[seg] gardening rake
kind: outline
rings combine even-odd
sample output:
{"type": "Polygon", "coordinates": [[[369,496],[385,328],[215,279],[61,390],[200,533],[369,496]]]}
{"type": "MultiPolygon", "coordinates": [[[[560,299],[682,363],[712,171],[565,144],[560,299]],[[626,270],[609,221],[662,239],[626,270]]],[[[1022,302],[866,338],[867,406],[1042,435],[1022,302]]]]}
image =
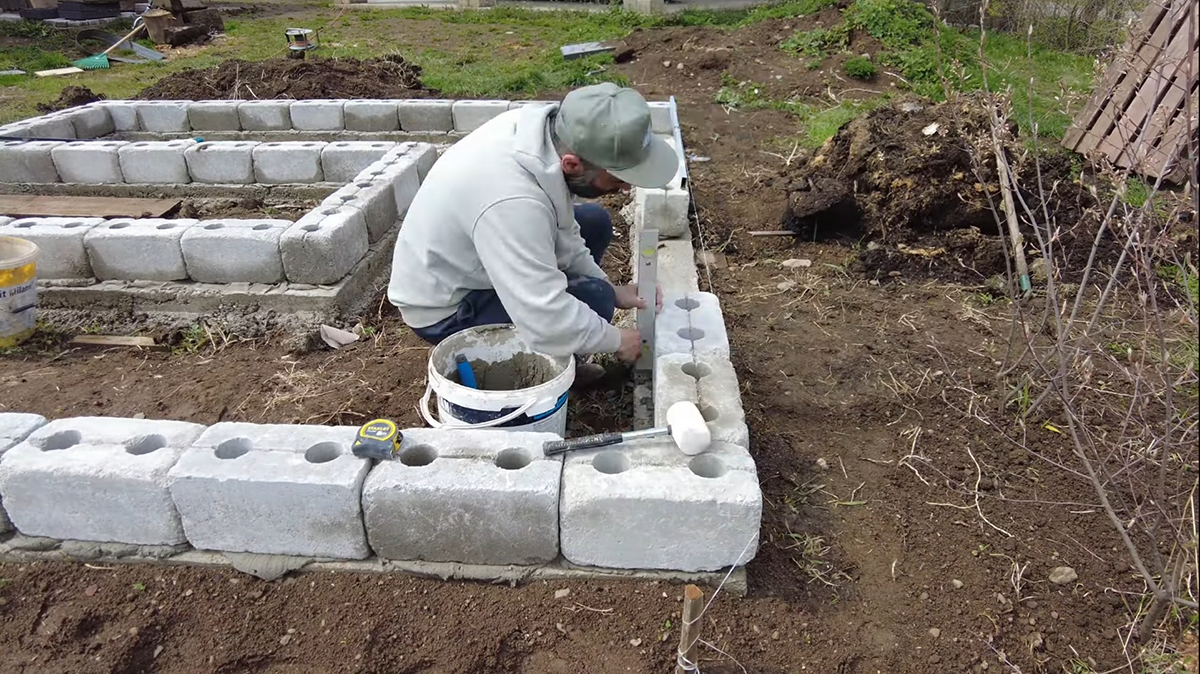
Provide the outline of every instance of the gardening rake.
{"type": "Polygon", "coordinates": [[[84,70],[107,69],[110,67],[108,55],[137,34],[145,27],[145,23],[139,23],[127,34],[115,43],[99,54],[75,61],[73,65],[84,70]]]}

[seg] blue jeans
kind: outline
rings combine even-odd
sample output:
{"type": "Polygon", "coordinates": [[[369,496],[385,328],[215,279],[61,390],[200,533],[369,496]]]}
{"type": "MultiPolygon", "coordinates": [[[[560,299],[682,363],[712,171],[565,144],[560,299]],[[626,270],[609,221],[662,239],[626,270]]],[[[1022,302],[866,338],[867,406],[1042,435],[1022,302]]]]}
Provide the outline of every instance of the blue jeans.
{"type": "MultiPolygon", "coordinates": [[[[434,325],[422,328],[413,328],[414,334],[431,344],[437,344],[448,337],[463,330],[484,325],[512,323],[495,290],[470,290],[459,304],[456,313],[434,325]]],[[[613,237],[613,229],[611,217],[604,208],[596,204],[581,204],[575,206],[574,213],[586,245],[598,265],[613,237]]],[[[611,323],[615,310],[615,288],[605,279],[568,275],[567,292],[586,304],[601,317],[611,323]]]]}

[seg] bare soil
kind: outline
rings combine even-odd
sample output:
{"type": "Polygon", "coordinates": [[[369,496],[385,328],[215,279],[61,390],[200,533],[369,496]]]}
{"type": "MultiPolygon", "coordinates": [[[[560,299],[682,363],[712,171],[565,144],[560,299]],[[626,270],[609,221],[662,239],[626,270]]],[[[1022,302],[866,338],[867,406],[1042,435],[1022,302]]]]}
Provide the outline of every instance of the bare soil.
{"type": "MultiPolygon", "coordinates": [[[[797,92],[857,87],[805,67],[773,46],[802,22],[792,19],[729,32],[674,28],[633,34],[634,59],[616,67],[649,97],[677,96],[688,153],[710,159],[689,165],[699,216],[697,235],[714,260],[700,269],[702,286],[721,296],[764,496],[762,545],[749,567],[750,597],[719,597],[703,616],[704,637],[716,648],[702,648],[702,671],[873,673],[1102,671],[1127,665],[1121,649],[1140,591],[1115,536],[1082,483],[999,441],[990,430],[952,412],[940,395],[948,376],[988,381],[1006,334],[1003,309],[974,301],[978,285],[946,282],[935,269],[904,268],[881,285],[853,267],[859,252],[840,239],[752,238],[748,231],[777,228],[789,213],[796,162],[772,153],[796,135],[795,121],[780,111],[735,111],[712,103],[723,72],[797,92]],[[1050,569],[1064,564],[1077,570],[1078,581],[1058,586],[1048,580],[1050,569]],[[807,269],[781,266],[790,257],[811,260],[807,269]]],[[[43,563],[0,566],[0,670],[18,672],[665,672],[673,665],[682,587],[661,583],[552,583],[518,588],[353,574],[304,574],[272,584],[218,570],[43,563]]],[[[179,419],[208,423],[225,420],[352,424],[380,414],[419,425],[413,406],[422,390],[426,348],[407,331],[381,297],[377,310],[361,318],[369,338],[340,352],[299,347],[287,336],[242,341],[218,331],[207,344],[194,332],[164,335],[176,352],[79,351],[52,334],[0,360],[4,407],[56,417],[89,414],[179,419]]],[[[628,423],[629,378],[615,367],[601,389],[572,398],[573,432],[614,429],[628,423]]],[[[628,247],[619,239],[608,269],[627,274],[628,247]]],[[[1037,442],[1060,442],[1049,430],[1037,442]]]]}
{"type": "Polygon", "coordinates": [[[319,205],[322,201],[317,199],[289,198],[281,199],[269,198],[265,199],[250,197],[246,198],[186,198],[174,217],[200,219],[235,218],[241,219],[258,218],[280,219],[295,221],[319,205]]]}

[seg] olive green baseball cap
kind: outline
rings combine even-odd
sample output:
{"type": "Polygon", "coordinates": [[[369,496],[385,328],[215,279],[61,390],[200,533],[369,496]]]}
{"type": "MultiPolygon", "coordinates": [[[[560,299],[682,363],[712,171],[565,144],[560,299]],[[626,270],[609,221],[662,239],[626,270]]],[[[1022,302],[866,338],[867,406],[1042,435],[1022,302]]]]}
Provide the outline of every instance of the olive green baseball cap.
{"type": "Polygon", "coordinates": [[[652,133],[650,108],[643,97],[635,90],[610,83],[603,83],[577,89],[567,94],[561,103],[555,121],[555,132],[560,140],[579,157],[606,170],[618,179],[637,187],[658,188],[666,186],[678,172],[680,158],[667,142],[652,133]]]}

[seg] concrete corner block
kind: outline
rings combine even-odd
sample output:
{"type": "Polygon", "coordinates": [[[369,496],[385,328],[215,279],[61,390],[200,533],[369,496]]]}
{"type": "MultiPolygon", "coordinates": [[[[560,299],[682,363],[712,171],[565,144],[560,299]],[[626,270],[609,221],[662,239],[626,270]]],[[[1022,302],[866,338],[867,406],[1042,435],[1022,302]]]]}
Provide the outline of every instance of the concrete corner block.
{"type": "Polygon", "coordinates": [[[253,162],[253,150],[260,143],[252,141],[234,141],[232,142],[210,142],[200,143],[185,150],[184,155],[189,174],[193,182],[216,184],[249,184],[255,182],[255,174],[253,162]]]}
{"type": "Polygon", "coordinates": [[[114,131],[119,132],[137,131],[141,130],[137,112],[138,102],[125,100],[105,100],[90,104],[104,109],[108,112],[113,123],[114,131]]]}
{"type": "Polygon", "coordinates": [[[408,132],[438,132],[447,133],[455,129],[452,110],[454,101],[448,100],[400,100],[397,105],[398,116],[401,130],[408,132]]]}
{"type": "Polygon", "coordinates": [[[67,111],[67,115],[74,127],[76,139],[92,139],[101,138],[114,132],[115,128],[112,116],[109,110],[102,106],[92,103],[67,111]]]}
{"type": "Polygon", "coordinates": [[[416,143],[409,153],[415,157],[418,169],[419,179],[422,183],[439,158],[437,147],[429,143],[416,143]]]}
{"type": "Polygon", "coordinates": [[[319,285],[335,283],[349,273],[367,252],[369,245],[368,233],[362,212],[354,208],[329,206],[320,206],[296,222],[281,235],[280,247],[286,278],[293,283],[303,283],[319,285]]]}
{"type": "MultiPolygon", "coordinates": [[[[46,419],[40,415],[20,413],[0,413],[0,457],[10,448],[22,441],[32,432],[46,423],[46,419]]],[[[12,524],[3,506],[2,494],[0,494],[0,535],[12,530],[12,524]]]]}
{"type": "Polygon", "coordinates": [[[168,474],[182,453],[204,430],[203,426],[183,422],[113,418],[86,417],[57,420],[39,428],[24,441],[6,452],[0,466],[0,492],[4,497],[4,506],[17,529],[27,536],[146,545],[173,545],[185,542],[182,526],[168,490],[168,474]]]}
{"type": "Polygon", "coordinates": [[[256,181],[260,183],[273,184],[322,182],[323,178],[321,155],[326,144],[319,142],[268,142],[257,145],[253,151],[253,162],[256,181]]]}
{"type": "Polygon", "coordinates": [[[303,100],[291,102],[289,112],[293,129],[304,131],[336,131],[345,129],[344,112],[344,100],[303,100]]]}
{"type": "Polygon", "coordinates": [[[93,227],[86,233],[84,241],[95,277],[99,280],[126,280],[175,281],[187,279],[188,275],[182,252],[181,239],[186,230],[196,224],[196,220],[142,219],[119,218],[93,227]]]}
{"type": "Polygon", "coordinates": [[[197,145],[196,140],[187,140],[132,142],[120,147],[119,154],[121,169],[126,183],[137,184],[184,184],[192,181],[188,170],[184,152],[197,145]]]}
{"type": "Polygon", "coordinates": [[[649,229],[659,229],[660,238],[674,238],[683,236],[690,231],[688,216],[690,197],[686,190],[674,188],[668,189],[656,189],[634,188],[634,225],[638,230],[649,229]]]}
{"type": "Polygon", "coordinates": [[[508,111],[509,101],[495,100],[460,100],[453,103],[452,110],[454,125],[454,131],[465,133],[472,132],[494,118],[508,111]]]}
{"type": "Polygon", "coordinates": [[[347,100],[344,107],[345,128],[350,131],[373,132],[399,131],[398,105],[396,100],[347,100]]]}
{"type": "Polygon", "coordinates": [[[54,148],[65,144],[58,142],[34,141],[25,142],[12,141],[8,142],[0,142],[0,183],[55,183],[61,181],[51,153],[54,148]]]}
{"type": "Polygon", "coordinates": [[[364,517],[371,546],[384,559],[504,565],[545,563],[558,557],[561,459],[544,457],[541,445],[559,437],[552,434],[487,430],[473,431],[406,429],[398,461],[379,462],[368,477],[363,488],[364,517]]]}
{"type": "Polygon", "coordinates": [[[51,154],[62,182],[90,184],[109,184],[125,182],[120,163],[119,152],[125,141],[92,141],[83,143],[63,143],[53,148],[51,154]]]}
{"type": "Polygon", "coordinates": [[[28,133],[27,137],[71,140],[76,139],[75,128],[69,117],[60,112],[55,112],[25,121],[28,133]]]}
{"type": "Polygon", "coordinates": [[[285,220],[257,219],[259,220],[221,219],[200,222],[186,230],[180,241],[188,276],[196,282],[225,284],[239,282],[274,284],[285,280],[280,249],[280,236],[293,222],[285,220]]]}
{"type": "Polygon", "coordinates": [[[411,157],[406,160],[397,162],[387,167],[381,177],[390,186],[393,199],[399,218],[403,218],[406,214],[420,187],[421,180],[419,166],[417,157],[411,157]]]}
{"type": "Polygon", "coordinates": [[[370,555],[362,519],[361,492],[371,461],[354,457],[350,451],[357,429],[353,427],[219,423],[207,429],[182,456],[169,475],[170,494],[180,514],[187,539],[197,549],[351,559],[363,559],[370,555]]]}
{"type": "Polygon", "coordinates": [[[242,129],[248,131],[279,131],[292,129],[290,114],[291,100],[253,100],[251,101],[243,101],[238,107],[239,118],[242,129]]]}
{"type": "Polygon", "coordinates": [[[690,237],[679,239],[660,240],[657,252],[657,280],[665,295],[675,296],[699,292],[698,273],[690,237]]]}
{"type": "Polygon", "coordinates": [[[137,101],[136,106],[138,125],[141,131],[163,133],[185,133],[191,130],[188,113],[192,101],[137,101]]]}
{"type": "Polygon", "coordinates": [[[241,131],[241,125],[238,110],[241,101],[231,100],[205,100],[192,102],[187,109],[189,123],[192,130],[201,131],[241,131]]]}
{"type": "Polygon", "coordinates": [[[667,101],[665,102],[648,102],[651,114],[651,131],[656,134],[673,134],[674,127],[671,110],[671,103],[667,101]]]}
{"type": "Polygon", "coordinates": [[[40,248],[36,269],[39,280],[90,278],[93,274],[84,243],[86,232],[105,221],[100,218],[78,218],[46,217],[18,219],[0,227],[0,236],[14,236],[34,242],[40,248]]]}
{"type": "Polygon", "coordinates": [[[345,141],[327,143],[321,153],[321,163],[325,181],[344,183],[354,181],[357,175],[379,160],[395,147],[395,143],[382,141],[374,142],[345,141]]]}
{"type": "Polygon", "coordinates": [[[396,225],[400,217],[398,210],[391,176],[385,174],[373,180],[360,180],[350,184],[336,192],[324,201],[322,205],[344,206],[356,209],[362,213],[368,233],[369,243],[375,243],[396,225]]]}

